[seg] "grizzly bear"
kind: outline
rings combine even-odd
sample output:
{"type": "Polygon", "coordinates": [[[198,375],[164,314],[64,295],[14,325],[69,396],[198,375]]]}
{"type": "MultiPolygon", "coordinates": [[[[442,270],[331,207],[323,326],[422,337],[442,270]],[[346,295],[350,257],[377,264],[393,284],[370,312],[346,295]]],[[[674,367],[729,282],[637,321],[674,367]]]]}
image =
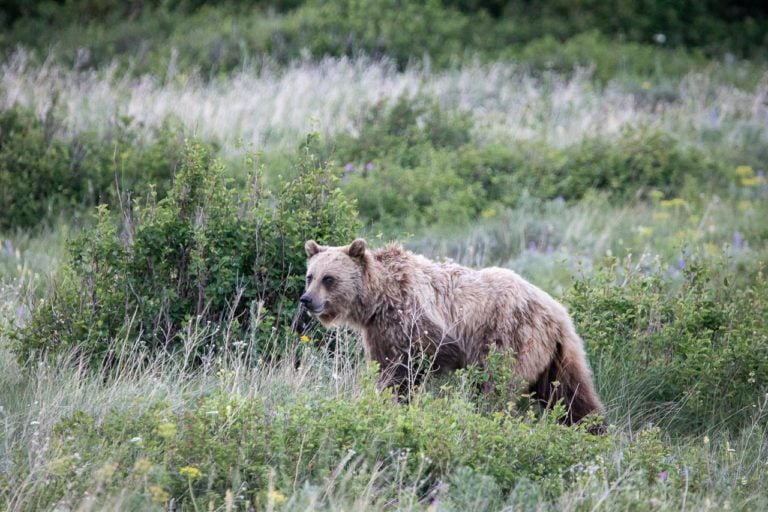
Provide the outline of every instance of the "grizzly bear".
{"type": "Polygon", "coordinates": [[[429,361],[428,372],[445,372],[475,364],[482,366],[491,350],[512,350],[514,357],[513,373],[530,386],[529,392],[546,407],[562,399],[567,412],[563,422],[570,425],[589,415],[603,415],[603,407],[595,391],[583,345],[565,308],[545,292],[508,269],[494,268],[475,270],[453,263],[438,263],[407,251],[395,243],[379,250],[367,250],[365,239],[357,239],[349,245],[338,247],[321,246],[311,239],[305,245],[308,261],[305,292],[300,299],[301,304],[325,326],[347,325],[361,333],[366,358],[379,363],[382,385],[395,387],[399,393],[406,393],[426,373],[414,367],[414,361],[429,361]]]}

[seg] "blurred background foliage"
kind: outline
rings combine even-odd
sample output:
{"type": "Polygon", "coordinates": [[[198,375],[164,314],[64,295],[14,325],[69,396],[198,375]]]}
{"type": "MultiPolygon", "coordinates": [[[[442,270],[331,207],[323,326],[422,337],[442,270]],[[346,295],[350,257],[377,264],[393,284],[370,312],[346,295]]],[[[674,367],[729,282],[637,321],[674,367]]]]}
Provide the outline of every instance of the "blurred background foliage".
{"type": "Polygon", "coordinates": [[[402,67],[412,61],[427,58],[433,65],[445,66],[466,53],[484,58],[509,57],[529,61],[537,55],[543,64],[558,66],[568,52],[558,51],[557,45],[564,43],[575,48],[587,46],[582,56],[595,46],[589,41],[611,41],[637,53],[638,46],[657,47],[713,57],[765,58],[768,45],[768,7],[760,1],[621,0],[475,1],[453,0],[341,0],[229,1],[224,2],[135,0],[123,2],[109,0],[7,1],[0,15],[0,49],[7,53],[19,44],[38,49],[43,59],[50,53],[79,67],[95,67],[117,57],[132,71],[165,74],[171,54],[177,69],[199,68],[210,77],[266,55],[282,63],[309,54],[314,57],[364,54],[394,58],[402,67]],[[551,55],[551,62],[540,54],[551,55]]]}

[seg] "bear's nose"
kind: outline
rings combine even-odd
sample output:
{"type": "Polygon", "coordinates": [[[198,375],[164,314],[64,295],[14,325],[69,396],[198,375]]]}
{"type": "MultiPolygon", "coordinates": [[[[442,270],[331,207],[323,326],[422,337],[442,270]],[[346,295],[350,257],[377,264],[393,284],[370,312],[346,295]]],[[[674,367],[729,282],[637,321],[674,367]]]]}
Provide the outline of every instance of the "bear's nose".
{"type": "Polygon", "coordinates": [[[300,298],[300,303],[306,307],[308,307],[311,305],[312,301],[311,296],[310,298],[309,294],[305,293],[300,298]]]}

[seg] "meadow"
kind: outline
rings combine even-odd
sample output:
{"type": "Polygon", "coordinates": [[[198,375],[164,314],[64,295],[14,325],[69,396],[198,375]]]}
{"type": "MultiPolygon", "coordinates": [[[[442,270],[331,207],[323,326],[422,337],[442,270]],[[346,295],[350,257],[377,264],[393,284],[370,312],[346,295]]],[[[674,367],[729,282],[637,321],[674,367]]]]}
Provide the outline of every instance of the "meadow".
{"type": "Polygon", "coordinates": [[[584,1],[580,17],[563,17],[555,1],[528,15],[513,1],[503,16],[494,2],[413,2],[399,12],[371,2],[311,1],[213,5],[190,1],[175,10],[163,3],[74,2],[30,8],[15,4],[0,19],[0,135],[0,506],[11,510],[768,510],[768,97],[764,39],[766,17],[699,12],[690,28],[671,19],[618,10],[615,17],[584,1]],[[297,309],[303,283],[305,239],[343,245],[358,235],[377,247],[396,239],[415,252],[480,268],[495,265],[512,269],[566,303],[583,338],[611,427],[603,437],[558,424],[562,408],[541,412],[512,384],[481,395],[478,386],[488,378],[510,384],[507,355],[494,356],[485,370],[471,368],[425,381],[410,404],[395,404],[390,390],[381,390],[354,332],[321,329],[297,309]]]}

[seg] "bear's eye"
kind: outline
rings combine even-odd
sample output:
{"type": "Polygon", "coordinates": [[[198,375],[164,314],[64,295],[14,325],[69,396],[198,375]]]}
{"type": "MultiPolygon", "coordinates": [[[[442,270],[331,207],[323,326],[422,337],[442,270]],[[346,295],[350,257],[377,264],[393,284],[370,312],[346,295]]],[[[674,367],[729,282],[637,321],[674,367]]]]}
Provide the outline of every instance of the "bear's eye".
{"type": "Polygon", "coordinates": [[[311,275],[307,275],[306,280],[307,284],[310,284],[312,282],[313,278],[313,276],[311,275]]]}
{"type": "Polygon", "coordinates": [[[332,286],[334,282],[334,278],[331,276],[325,276],[324,278],[323,276],[322,282],[324,286],[328,287],[332,286]]]}

